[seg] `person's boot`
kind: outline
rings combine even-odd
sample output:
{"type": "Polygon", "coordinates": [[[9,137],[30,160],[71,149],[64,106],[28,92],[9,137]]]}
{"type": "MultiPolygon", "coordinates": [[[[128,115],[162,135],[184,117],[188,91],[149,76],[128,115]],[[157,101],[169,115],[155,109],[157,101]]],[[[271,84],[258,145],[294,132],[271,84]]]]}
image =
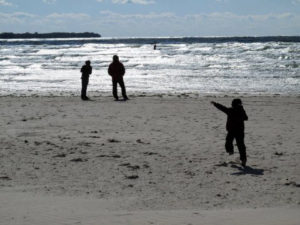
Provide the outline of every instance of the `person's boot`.
{"type": "Polygon", "coordinates": [[[247,160],[241,160],[241,165],[244,167],[246,167],[246,164],[247,160]]]}

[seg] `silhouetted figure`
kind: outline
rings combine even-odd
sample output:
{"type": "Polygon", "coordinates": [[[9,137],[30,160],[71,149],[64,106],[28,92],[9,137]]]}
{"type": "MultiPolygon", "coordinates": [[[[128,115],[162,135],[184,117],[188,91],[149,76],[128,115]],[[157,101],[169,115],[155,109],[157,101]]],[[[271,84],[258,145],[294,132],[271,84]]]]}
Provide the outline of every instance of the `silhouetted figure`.
{"type": "Polygon", "coordinates": [[[82,82],[81,97],[82,100],[89,100],[89,99],[86,94],[87,90],[87,88],[89,81],[89,77],[91,73],[92,75],[92,67],[90,66],[91,62],[89,60],[84,63],[86,64],[82,66],[81,71],[82,75],[81,78],[82,82]]]}
{"type": "Polygon", "coordinates": [[[113,56],[113,61],[109,66],[108,70],[108,74],[112,77],[113,89],[113,95],[116,101],[118,101],[119,100],[117,90],[117,84],[119,84],[122,90],[122,94],[124,101],[128,100],[129,99],[126,94],[126,90],[124,82],[123,77],[125,73],[125,69],[123,64],[119,61],[119,57],[116,55],[113,56]]]}
{"type": "Polygon", "coordinates": [[[237,145],[240,155],[240,159],[242,163],[242,166],[246,166],[247,159],[246,152],[246,147],[244,143],[244,121],[248,120],[248,117],[242,105],[242,101],[239,99],[234,99],[232,102],[232,107],[228,108],[220,104],[213,101],[211,103],[217,108],[223,112],[227,114],[227,119],[226,128],[228,133],[227,134],[225,146],[227,152],[231,155],[234,153],[233,141],[235,138],[237,145]]]}
{"type": "Polygon", "coordinates": [[[155,51],[157,47],[155,43],[153,48],[155,51]]]}

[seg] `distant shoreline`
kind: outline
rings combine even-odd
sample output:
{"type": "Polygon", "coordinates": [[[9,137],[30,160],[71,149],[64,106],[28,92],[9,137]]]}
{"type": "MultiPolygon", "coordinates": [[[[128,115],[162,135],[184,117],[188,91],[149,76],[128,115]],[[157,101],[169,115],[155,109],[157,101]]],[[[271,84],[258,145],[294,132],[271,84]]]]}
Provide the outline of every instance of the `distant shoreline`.
{"type": "Polygon", "coordinates": [[[7,33],[0,33],[0,42],[6,42],[11,45],[14,44],[19,44],[22,42],[26,44],[30,44],[34,41],[34,44],[46,44],[43,42],[47,41],[47,43],[56,44],[64,44],[70,38],[74,38],[73,43],[77,41],[81,43],[93,43],[122,44],[124,43],[129,44],[171,44],[186,43],[190,44],[197,43],[254,43],[279,42],[295,42],[300,43],[300,36],[244,36],[222,37],[108,37],[103,38],[100,34],[92,33],[47,33],[42,34],[34,33],[36,34],[28,33],[21,34],[7,33]],[[48,40],[51,39],[56,39],[58,38],[66,40],[48,40]],[[8,39],[19,39],[15,41],[8,39]],[[76,40],[76,38],[80,38],[80,40],[76,40]],[[31,39],[39,39],[37,40],[29,40],[31,39]],[[9,40],[9,43],[6,41],[9,40]]]}
{"type": "Polygon", "coordinates": [[[47,38],[92,38],[101,37],[101,35],[99,34],[90,32],[76,33],[71,32],[71,33],[66,32],[62,32],[44,33],[12,33],[6,32],[4,33],[0,33],[0,39],[23,39],[40,38],[38,39],[47,38]]]}

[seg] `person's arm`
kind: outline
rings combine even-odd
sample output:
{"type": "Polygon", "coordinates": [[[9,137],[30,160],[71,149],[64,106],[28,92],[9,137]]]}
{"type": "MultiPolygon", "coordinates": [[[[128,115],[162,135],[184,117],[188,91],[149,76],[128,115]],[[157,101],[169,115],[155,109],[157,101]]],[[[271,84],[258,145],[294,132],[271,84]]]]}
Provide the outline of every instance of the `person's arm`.
{"type": "Polygon", "coordinates": [[[245,108],[242,108],[243,112],[243,120],[247,121],[248,119],[248,117],[244,109],[245,108]]]}
{"type": "Polygon", "coordinates": [[[122,76],[126,75],[125,74],[125,68],[123,64],[121,62],[121,69],[120,67],[121,71],[120,71],[122,76]]]}
{"type": "Polygon", "coordinates": [[[92,67],[90,67],[90,73],[88,74],[92,74],[92,67]]]}
{"type": "Polygon", "coordinates": [[[113,75],[112,72],[112,65],[109,65],[108,72],[108,73],[111,77],[113,75]]]}
{"type": "Polygon", "coordinates": [[[213,101],[211,101],[211,105],[212,103],[216,108],[225,113],[228,114],[228,108],[220,104],[213,101]]]}

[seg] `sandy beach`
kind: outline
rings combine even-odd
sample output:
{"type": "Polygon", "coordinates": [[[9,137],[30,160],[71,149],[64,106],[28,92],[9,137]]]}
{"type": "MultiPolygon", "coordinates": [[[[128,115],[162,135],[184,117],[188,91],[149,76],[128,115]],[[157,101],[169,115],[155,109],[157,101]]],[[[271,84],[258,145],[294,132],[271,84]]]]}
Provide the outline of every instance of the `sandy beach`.
{"type": "Polygon", "coordinates": [[[226,116],[211,105],[209,101],[215,101],[230,107],[232,97],[207,97],[184,95],[175,96],[161,95],[146,96],[136,95],[126,102],[114,102],[112,97],[92,97],[92,101],[81,101],[79,97],[17,97],[9,96],[0,98],[1,133],[0,170],[0,224],[32,224],[158,224],[273,224],[298,225],[300,220],[300,174],[299,170],[300,154],[300,97],[271,96],[241,97],[250,120],[246,122],[245,141],[247,148],[248,161],[246,169],[240,166],[238,150],[233,156],[228,156],[224,149],[226,116]]]}

